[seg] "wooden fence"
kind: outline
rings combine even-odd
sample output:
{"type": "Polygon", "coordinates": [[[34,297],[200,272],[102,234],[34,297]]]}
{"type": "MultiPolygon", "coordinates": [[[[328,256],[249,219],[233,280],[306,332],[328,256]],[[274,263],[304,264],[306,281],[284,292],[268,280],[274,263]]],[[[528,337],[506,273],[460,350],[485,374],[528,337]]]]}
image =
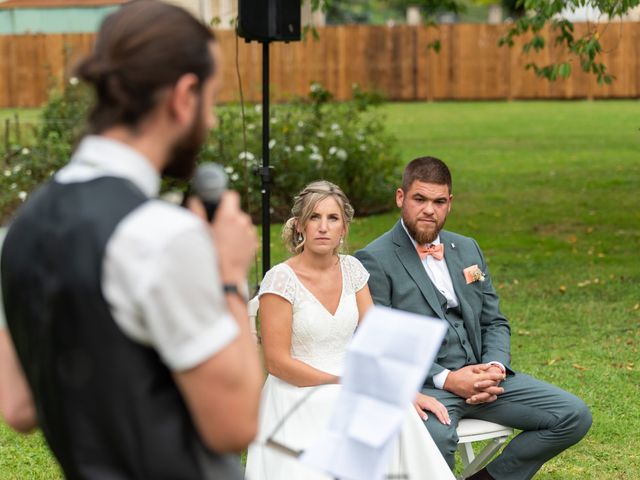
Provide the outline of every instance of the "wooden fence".
{"type": "MultiPolygon", "coordinates": [[[[582,98],[640,98],[640,21],[599,25],[604,54],[602,59],[616,79],[612,85],[598,85],[594,77],[583,73],[576,58],[571,59],[573,72],[570,78],[551,82],[536,77],[525,65],[533,60],[542,65],[570,58],[563,49],[554,45],[552,31],[543,31],[548,47],[538,54],[523,54],[521,40],[512,48],[498,46],[498,41],[507,29],[504,25],[465,24],[443,25],[438,28],[416,27],[350,26],[328,27],[319,30],[320,40],[309,38],[303,42],[271,44],[271,79],[272,99],[276,101],[307,94],[311,81],[319,81],[339,99],[349,99],[353,83],[358,83],[365,89],[375,89],[391,100],[541,99],[582,98]],[[442,48],[438,54],[427,46],[437,39],[442,48]]],[[[92,47],[94,34],[68,34],[64,35],[34,35],[0,36],[0,107],[21,107],[38,106],[44,103],[51,88],[59,88],[71,74],[74,63],[92,47]]],[[[261,46],[255,43],[247,44],[240,38],[237,52],[245,99],[258,102],[261,97],[261,46]]],[[[220,101],[234,101],[240,99],[236,71],[236,40],[232,31],[219,31],[219,37],[225,54],[223,71],[225,79],[220,101]]],[[[587,24],[576,24],[576,35],[586,31],[587,24]]]]}

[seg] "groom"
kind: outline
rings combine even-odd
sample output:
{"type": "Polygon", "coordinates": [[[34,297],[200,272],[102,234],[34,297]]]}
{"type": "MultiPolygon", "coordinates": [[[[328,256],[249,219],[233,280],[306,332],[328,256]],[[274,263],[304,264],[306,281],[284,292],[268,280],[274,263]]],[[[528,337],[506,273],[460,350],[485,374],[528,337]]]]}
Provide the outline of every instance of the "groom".
{"type": "Polygon", "coordinates": [[[556,387],[510,369],[510,326],[499,308],[499,300],[491,280],[483,254],[475,240],[442,229],[452,206],[451,177],[448,167],[440,160],[432,157],[421,157],[410,162],[405,168],[401,187],[396,190],[396,204],[401,210],[401,218],[392,229],[355,254],[370,273],[369,285],[375,304],[440,318],[448,322],[448,331],[423,386],[422,393],[435,397],[447,407],[451,421],[449,425],[439,422],[432,415],[424,423],[452,469],[458,439],[455,428],[462,417],[477,418],[510,426],[522,430],[493,462],[470,478],[477,479],[530,479],[544,463],[580,440],[591,427],[591,413],[582,400],[556,387]]]}

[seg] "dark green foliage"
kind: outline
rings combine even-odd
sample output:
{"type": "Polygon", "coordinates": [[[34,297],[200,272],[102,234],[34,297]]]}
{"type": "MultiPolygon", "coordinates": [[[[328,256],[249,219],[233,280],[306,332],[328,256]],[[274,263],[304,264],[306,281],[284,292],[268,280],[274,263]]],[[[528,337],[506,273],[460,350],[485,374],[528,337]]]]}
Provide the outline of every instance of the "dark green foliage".
{"type": "MultiPolygon", "coordinates": [[[[395,141],[385,130],[381,116],[375,107],[382,101],[377,93],[364,92],[354,84],[354,101],[331,104],[332,95],[319,84],[312,84],[308,98],[271,107],[271,162],[274,180],[271,205],[275,220],[287,217],[293,195],[311,181],[323,178],[340,185],[350,198],[358,214],[363,215],[385,211],[390,207],[397,174],[395,169],[399,161],[395,148],[395,141]]],[[[67,162],[84,126],[84,119],[92,99],[90,92],[81,85],[69,85],[63,94],[53,96],[42,112],[40,127],[35,129],[30,142],[13,142],[0,150],[0,189],[0,217],[4,221],[29,194],[67,162]]],[[[252,105],[246,108],[246,145],[240,105],[226,105],[218,108],[219,128],[212,131],[201,152],[201,161],[215,161],[225,166],[230,178],[231,187],[240,191],[246,208],[257,221],[260,217],[260,178],[254,173],[261,164],[261,107],[252,105]]],[[[162,190],[185,189],[185,182],[165,181],[162,190]]]]}
{"type": "MultiPolygon", "coordinates": [[[[387,210],[391,205],[392,195],[398,176],[397,168],[399,161],[395,148],[395,141],[385,130],[382,117],[374,106],[381,102],[379,95],[363,92],[354,85],[354,101],[330,104],[331,94],[316,82],[311,88],[308,100],[297,100],[290,104],[272,106],[270,132],[270,162],[273,179],[271,206],[274,220],[287,219],[293,196],[311,181],[322,178],[333,182],[342,187],[352,202],[358,216],[387,210]]],[[[209,140],[201,155],[202,161],[215,161],[224,165],[229,173],[232,187],[240,192],[244,199],[245,207],[258,220],[260,211],[260,178],[253,173],[262,165],[261,152],[261,109],[259,105],[247,108],[245,117],[247,136],[245,147],[242,133],[242,119],[238,105],[218,109],[219,127],[211,132],[209,140]]]]}

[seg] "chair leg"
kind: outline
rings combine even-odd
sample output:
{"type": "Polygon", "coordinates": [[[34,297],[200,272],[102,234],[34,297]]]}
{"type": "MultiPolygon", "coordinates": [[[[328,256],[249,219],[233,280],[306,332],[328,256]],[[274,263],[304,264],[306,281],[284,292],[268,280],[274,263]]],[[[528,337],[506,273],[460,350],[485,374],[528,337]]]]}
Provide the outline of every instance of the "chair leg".
{"type": "Polygon", "coordinates": [[[463,465],[466,468],[474,459],[475,455],[471,441],[468,443],[464,443],[459,445],[458,449],[460,454],[463,465]]]}
{"type": "Polygon", "coordinates": [[[459,446],[464,448],[464,452],[462,448],[460,451],[464,467],[465,467],[459,479],[464,479],[472,475],[484,467],[487,463],[506,441],[508,436],[494,438],[474,459],[471,444],[463,444],[459,446]],[[467,449],[471,449],[471,457],[467,456],[469,455],[467,449]]]}

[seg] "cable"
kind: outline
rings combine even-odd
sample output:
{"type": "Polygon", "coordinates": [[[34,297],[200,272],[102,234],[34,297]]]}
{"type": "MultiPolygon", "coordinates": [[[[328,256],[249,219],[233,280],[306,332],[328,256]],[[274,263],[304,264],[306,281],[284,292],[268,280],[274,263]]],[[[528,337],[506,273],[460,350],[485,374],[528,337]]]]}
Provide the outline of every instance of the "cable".
{"type": "MultiPolygon", "coordinates": [[[[236,17],[234,32],[235,34],[235,64],[239,90],[241,111],[244,160],[245,200],[246,199],[245,207],[247,212],[251,215],[251,208],[250,185],[249,180],[250,176],[249,167],[249,161],[247,153],[246,121],[243,89],[239,63],[239,38],[237,26],[238,18],[236,17]]],[[[252,297],[257,293],[260,283],[258,269],[258,255],[256,251],[254,255],[254,270],[255,280],[253,284],[253,294],[249,296],[252,297]]]]}

